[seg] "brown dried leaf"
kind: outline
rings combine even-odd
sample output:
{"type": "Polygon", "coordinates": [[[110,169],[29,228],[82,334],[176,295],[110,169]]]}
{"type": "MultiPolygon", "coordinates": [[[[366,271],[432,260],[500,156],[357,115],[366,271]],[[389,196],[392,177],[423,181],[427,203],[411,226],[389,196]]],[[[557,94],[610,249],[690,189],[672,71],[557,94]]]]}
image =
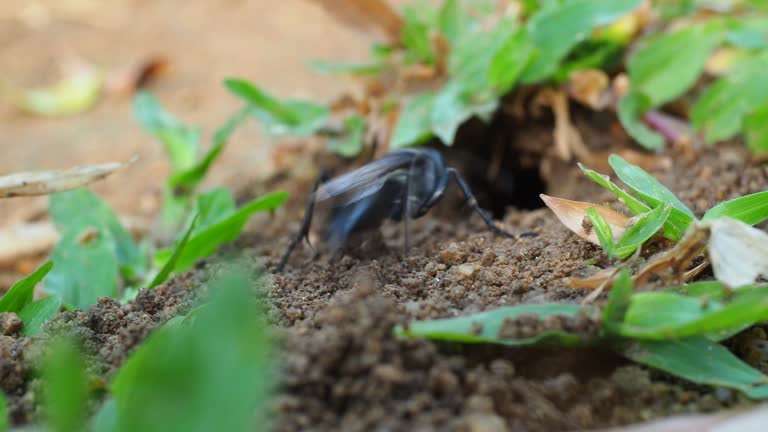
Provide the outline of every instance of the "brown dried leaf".
{"type": "Polygon", "coordinates": [[[109,163],[79,167],[63,170],[39,171],[18,173],[0,177],[0,198],[7,198],[25,196],[45,195],[57,192],[78,188],[105,177],[137,160],[137,156],[125,163],[109,163]]]}
{"type": "Polygon", "coordinates": [[[376,26],[385,33],[391,44],[399,44],[403,22],[400,16],[389,4],[386,0],[312,0],[324,8],[327,12],[340,21],[359,29],[366,29],[370,26],[376,26]]]}
{"type": "Polygon", "coordinates": [[[603,71],[595,69],[585,69],[571,73],[569,82],[567,86],[570,96],[577,101],[595,110],[601,110],[607,107],[611,101],[611,96],[608,90],[610,85],[610,78],[603,71]]]}
{"type": "Polygon", "coordinates": [[[588,208],[594,208],[606,221],[610,225],[614,239],[614,241],[618,241],[624,233],[629,228],[630,218],[607,207],[585,202],[573,201],[549,196],[542,194],[540,196],[545,203],[565,226],[580,237],[596,245],[600,245],[599,239],[589,223],[586,212],[588,208]]]}

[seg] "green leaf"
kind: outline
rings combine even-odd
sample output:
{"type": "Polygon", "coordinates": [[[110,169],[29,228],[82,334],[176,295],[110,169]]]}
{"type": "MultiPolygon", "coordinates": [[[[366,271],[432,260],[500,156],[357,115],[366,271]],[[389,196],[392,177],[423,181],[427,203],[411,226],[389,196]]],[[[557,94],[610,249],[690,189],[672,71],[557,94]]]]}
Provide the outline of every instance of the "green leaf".
{"type": "Polygon", "coordinates": [[[61,239],[51,252],[51,260],[57,264],[48,274],[44,280],[43,288],[46,292],[57,295],[64,304],[77,308],[84,309],[95,303],[99,297],[116,297],[118,293],[118,262],[115,252],[115,242],[110,232],[104,229],[89,227],[80,228],[74,227],[64,232],[61,239]]]}
{"type": "Polygon", "coordinates": [[[267,333],[264,308],[254,303],[252,294],[253,284],[243,273],[228,273],[212,282],[210,291],[215,298],[188,325],[164,326],[154,331],[123,364],[110,385],[117,411],[117,431],[176,432],[199,432],[217,430],[236,432],[271,429],[267,409],[277,370],[272,356],[273,348],[267,333]]]}
{"type": "Polygon", "coordinates": [[[493,87],[497,94],[501,95],[511,90],[524,70],[530,63],[534,56],[534,48],[524,31],[520,31],[511,34],[497,51],[491,60],[488,72],[488,78],[489,84],[493,87]]]}
{"type": "Polygon", "coordinates": [[[602,328],[605,335],[612,336],[618,335],[626,315],[631,302],[633,287],[632,279],[629,273],[626,269],[622,269],[613,284],[609,293],[608,298],[603,310],[603,319],[602,328]]]}
{"type": "Polygon", "coordinates": [[[233,241],[237,238],[251,215],[256,212],[271,210],[281,205],[287,198],[287,192],[274,192],[254,200],[243,206],[237,211],[226,218],[193,235],[180,253],[174,271],[181,271],[191,268],[197,261],[210,255],[216,251],[220,245],[233,241]]]}
{"type": "Polygon", "coordinates": [[[198,219],[198,223],[194,228],[195,232],[199,232],[223,220],[234,213],[237,210],[235,200],[231,190],[225,187],[218,187],[198,196],[196,204],[198,219]]]}
{"type": "Polygon", "coordinates": [[[390,147],[395,148],[405,147],[419,144],[429,139],[432,135],[431,113],[435,102],[435,94],[424,93],[407,100],[400,112],[391,139],[390,147]]]}
{"type": "Polygon", "coordinates": [[[768,54],[762,54],[736,67],[726,76],[719,79],[705,90],[692,107],[691,118],[693,124],[698,130],[703,131],[708,142],[712,143],[732,138],[740,131],[743,125],[743,117],[768,103],[768,86],[763,85],[764,74],[768,67],[768,54]]]}
{"type": "Polygon", "coordinates": [[[464,122],[476,115],[481,118],[487,118],[496,109],[497,103],[495,99],[489,103],[474,104],[469,98],[469,94],[462,88],[460,82],[454,81],[445,85],[435,98],[431,115],[431,126],[434,133],[445,145],[450,146],[453,144],[457,130],[464,122]]]}
{"type": "Polygon", "coordinates": [[[117,258],[124,276],[129,278],[138,276],[144,271],[146,264],[143,257],[132,238],[119,221],[117,217],[107,203],[88,189],[79,189],[51,195],[49,212],[58,231],[63,234],[69,231],[75,230],[81,232],[87,228],[94,228],[108,231],[112,241],[113,253],[117,258]]]}
{"type": "Polygon", "coordinates": [[[609,158],[609,163],[621,180],[631,189],[653,208],[661,206],[665,203],[669,203],[673,207],[665,225],[666,235],[679,239],[690,224],[695,218],[693,212],[684,205],[673,193],[640,167],[630,164],[618,155],[612,154],[609,158]]]}
{"type": "Polygon", "coordinates": [[[455,44],[459,40],[463,33],[465,25],[464,20],[464,13],[461,7],[461,0],[445,0],[438,12],[438,26],[440,31],[451,44],[455,44]]]}
{"type": "Polygon", "coordinates": [[[423,9],[413,6],[407,6],[403,8],[403,27],[401,33],[401,41],[405,49],[405,53],[404,60],[406,64],[421,63],[430,65],[435,64],[437,56],[433,46],[430,34],[431,27],[428,19],[424,16],[423,9]]]}
{"type": "Polygon", "coordinates": [[[528,20],[527,29],[530,38],[537,48],[537,54],[533,61],[525,70],[521,78],[522,82],[527,84],[541,81],[551,76],[556,70],[561,60],[565,58],[571,49],[588,37],[594,27],[610,23],[628,13],[639,4],[639,0],[572,0],[555,7],[541,8],[528,20]]]}
{"type": "Polygon", "coordinates": [[[768,286],[742,287],[730,298],[720,301],[706,297],[691,297],[669,292],[642,293],[634,296],[621,333],[624,337],[639,339],[680,339],[688,337],[705,335],[712,340],[722,340],[756,323],[768,320],[768,286]]]}
{"type": "Polygon", "coordinates": [[[74,341],[65,339],[55,341],[45,359],[43,371],[43,380],[45,384],[44,405],[47,423],[53,432],[69,432],[83,430],[89,394],[85,363],[74,341]]]}
{"type": "Polygon", "coordinates": [[[53,266],[53,262],[49,261],[24,278],[15,283],[3,296],[0,300],[0,312],[18,312],[32,302],[34,293],[35,286],[46,276],[53,266]]]}
{"type": "Polygon", "coordinates": [[[648,212],[652,209],[641,201],[637,199],[612,182],[610,180],[609,176],[598,173],[595,171],[587,168],[583,165],[579,164],[580,168],[586,176],[618,197],[621,202],[627,206],[634,215],[643,214],[648,212]]]}
{"type": "Polygon", "coordinates": [[[370,64],[360,63],[348,63],[320,60],[308,61],[308,65],[313,71],[325,74],[340,74],[363,75],[375,75],[382,72],[384,69],[384,65],[375,63],[370,64]]]}
{"type": "Polygon", "coordinates": [[[726,41],[730,44],[736,47],[748,49],[759,49],[768,47],[768,18],[761,16],[739,16],[734,19],[728,20],[727,26],[726,41]]]}
{"type": "Polygon", "coordinates": [[[188,169],[194,165],[199,148],[200,129],[189,127],[179,121],[163,108],[157,99],[151,94],[145,91],[139,91],[134,98],[134,113],[144,129],[157,138],[163,144],[171,164],[172,172],[188,169]]]}
{"type": "Polygon", "coordinates": [[[627,66],[633,91],[647,96],[651,107],[655,107],[676,99],[690,88],[698,79],[711,52],[722,39],[722,27],[713,23],[694,25],[657,36],[647,41],[629,58],[627,66]]]}
{"type": "Polygon", "coordinates": [[[641,119],[644,113],[647,112],[651,105],[648,97],[636,92],[631,91],[620,99],[618,106],[618,114],[620,122],[630,136],[648,150],[659,150],[664,147],[665,141],[663,137],[646,126],[641,119]]]}
{"type": "Polygon", "coordinates": [[[750,225],[755,225],[767,219],[768,219],[768,191],[764,191],[732,199],[718,204],[707,211],[702,218],[702,220],[711,220],[723,217],[730,217],[741,221],[750,225]]]}
{"type": "Polygon", "coordinates": [[[587,216],[598,237],[601,246],[609,257],[613,257],[614,251],[613,235],[609,224],[605,220],[594,208],[591,207],[586,209],[587,216]]]}
{"type": "Polygon", "coordinates": [[[0,392],[0,432],[7,432],[10,426],[10,422],[7,404],[7,399],[4,392],[0,392]]]}
{"type": "Polygon", "coordinates": [[[23,321],[24,325],[22,330],[22,334],[27,337],[34,336],[40,333],[43,325],[57,314],[61,307],[62,303],[60,298],[52,295],[33,302],[24,307],[18,314],[19,318],[23,321]]]}
{"type": "Polygon", "coordinates": [[[205,177],[211,166],[218,158],[234,132],[250,114],[250,108],[246,107],[237,112],[223,125],[214,132],[212,140],[212,145],[203,158],[190,167],[185,169],[176,170],[169,178],[168,183],[172,189],[182,188],[186,189],[189,193],[194,190],[205,177]]]}
{"type": "Polygon", "coordinates": [[[329,110],[324,106],[304,101],[280,101],[248,81],[236,79],[226,79],[225,84],[230,92],[246,101],[251,108],[249,112],[259,119],[268,133],[275,135],[288,135],[305,136],[312,135],[325,126],[330,114],[329,110]]]}
{"type": "Polygon", "coordinates": [[[768,153],[768,103],[758,108],[746,116],[743,121],[744,134],[747,147],[754,153],[768,153]]]}
{"type": "Polygon", "coordinates": [[[491,66],[495,57],[501,50],[512,35],[520,31],[516,22],[505,16],[499,23],[489,30],[477,30],[466,35],[452,48],[448,58],[448,74],[452,83],[461,89],[462,96],[466,99],[468,104],[484,104],[495,102],[500,95],[495,90],[489,81],[491,66]]]}
{"type": "Polygon", "coordinates": [[[182,239],[176,244],[173,250],[173,253],[147,287],[148,289],[152,289],[166,281],[176,267],[178,261],[184,250],[195,227],[195,224],[198,218],[197,212],[192,219],[186,232],[182,239]]]}
{"type": "Polygon", "coordinates": [[[358,115],[352,115],[344,120],[344,135],[339,138],[334,138],[329,141],[329,146],[330,150],[344,157],[352,158],[358,155],[363,151],[364,144],[366,125],[364,118],[358,115]]]}
{"type": "Polygon", "coordinates": [[[637,362],[669,373],[696,383],[736,389],[742,392],[749,397],[757,399],[768,397],[768,377],[740,360],[723,346],[701,337],[696,337],[683,340],[665,341],[644,341],[638,342],[625,352],[625,356],[637,362]]]}
{"type": "Polygon", "coordinates": [[[623,259],[631,255],[639,247],[659,231],[665,223],[671,212],[671,204],[665,203],[642,216],[631,228],[626,231],[616,245],[615,249],[615,253],[618,258],[623,259]]]}
{"type": "Polygon", "coordinates": [[[523,338],[510,338],[504,336],[503,328],[506,321],[525,316],[533,316],[539,320],[554,316],[575,317],[586,310],[584,306],[568,304],[526,304],[499,308],[494,310],[471,315],[454,318],[412,322],[404,326],[398,326],[395,330],[396,335],[400,337],[421,337],[437,340],[468,343],[493,343],[516,346],[551,343],[566,346],[582,345],[586,342],[583,336],[555,330],[544,330],[537,335],[523,338]]]}

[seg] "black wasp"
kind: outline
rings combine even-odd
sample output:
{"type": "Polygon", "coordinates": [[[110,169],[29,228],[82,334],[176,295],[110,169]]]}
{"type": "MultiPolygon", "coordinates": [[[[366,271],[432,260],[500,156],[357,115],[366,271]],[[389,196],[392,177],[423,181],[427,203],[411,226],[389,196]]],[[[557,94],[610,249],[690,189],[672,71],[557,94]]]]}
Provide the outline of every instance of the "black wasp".
{"type": "Polygon", "coordinates": [[[514,238],[512,234],[496,227],[491,219],[479,206],[465,179],[454,168],[447,166],[439,151],[427,148],[414,149],[400,149],[390,152],[381,158],[350,172],[334,178],[323,184],[319,179],[308,203],[300,232],[292,241],[277,268],[277,272],[281,272],[294,249],[302,239],[307,239],[315,206],[328,206],[329,210],[324,236],[334,254],[340,253],[351,234],[377,228],[387,219],[405,222],[405,250],[408,251],[410,240],[409,220],[418,218],[426,214],[443,196],[449,181],[454,180],[462,191],[467,205],[480,215],[490,229],[498,234],[514,238]]]}

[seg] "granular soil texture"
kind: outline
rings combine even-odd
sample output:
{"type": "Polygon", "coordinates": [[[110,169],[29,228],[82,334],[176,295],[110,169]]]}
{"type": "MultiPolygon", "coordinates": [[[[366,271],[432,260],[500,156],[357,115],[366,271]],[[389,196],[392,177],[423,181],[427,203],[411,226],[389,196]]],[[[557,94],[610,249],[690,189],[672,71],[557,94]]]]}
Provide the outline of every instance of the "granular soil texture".
{"type": "MultiPolygon", "coordinates": [[[[393,327],[411,320],[454,317],[514,304],[549,302],[580,302],[587,293],[567,287],[568,278],[586,276],[599,268],[587,262],[600,262],[601,250],[569,233],[547,209],[508,212],[501,224],[514,234],[536,233],[513,240],[490,234],[476,215],[469,218],[454,209],[461,202],[447,195],[442,207],[413,225],[414,248],[404,257],[401,227],[392,225],[360,238],[341,260],[331,263],[325,255],[314,257],[307,247],[299,247],[283,274],[269,276],[267,290],[271,319],[283,336],[281,387],[274,407],[278,431],[429,431],[578,430],[626,424],[670,414],[713,411],[750,402],[733,391],[698,386],[629,363],[610,352],[595,349],[523,348],[440,343],[424,340],[400,340],[393,335],[393,327]]],[[[143,291],[127,306],[105,298],[86,311],[64,311],[47,324],[40,336],[29,338],[18,335],[21,324],[13,314],[0,315],[0,382],[9,399],[9,409],[15,426],[40,420],[41,382],[36,378],[45,341],[62,333],[77,336],[89,356],[90,374],[103,386],[122,362],[150,332],[174,316],[190,310],[205,292],[208,275],[217,265],[215,256],[152,291],[143,291]]],[[[694,162],[671,156],[677,162],[668,171],[653,172],[699,214],[723,199],[768,189],[768,174],[763,167],[749,162],[742,147],[728,146],[705,151],[694,162]]],[[[277,264],[295,229],[310,185],[285,179],[295,199],[265,222],[257,234],[248,234],[218,254],[219,258],[234,254],[249,257],[270,270],[277,264]]],[[[561,326],[589,337],[596,334],[598,324],[593,316],[574,320],[532,321],[527,318],[508,323],[503,331],[526,335],[543,327],[561,326]]],[[[756,367],[766,368],[765,329],[751,329],[727,344],[756,367]]],[[[561,178],[579,182],[569,188],[580,196],[567,196],[615,206],[616,200],[581,177],[566,173],[561,178]]]]}
{"type": "MultiPolygon", "coordinates": [[[[270,293],[276,319],[285,329],[283,385],[278,405],[278,430],[413,431],[449,430],[464,431],[532,431],[579,430],[626,424],[676,413],[708,412],[751,402],[736,392],[699,386],[627,362],[612,353],[596,350],[510,348],[397,339],[392,328],[409,320],[454,317],[514,304],[552,302],[578,303],[587,293],[568,287],[568,278],[591,275],[598,268],[586,262],[600,262],[601,250],[568,232],[546,208],[527,212],[509,211],[501,225],[515,233],[537,233],[536,237],[502,238],[489,233],[476,215],[468,220],[454,211],[454,219],[429,217],[414,226],[415,247],[408,256],[403,256],[401,228],[393,225],[354,242],[355,246],[340,261],[332,263],[323,255],[316,257],[304,246],[293,255],[284,274],[275,275],[270,293]]],[[[652,172],[699,215],[719,201],[768,189],[768,170],[749,161],[745,151],[737,145],[705,150],[695,161],[672,155],[673,165],[666,171],[652,172]]],[[[240,244],[263,256],[268,267],[276,265],[290,238],[287,232],[276,243],[264,241],[264,236],[242,239],[240,244]]],[[[615,199],[586,183],[578,189],[582,199],[615,206],[615,199]]],[[[595,320],[585,319],[560,324],[590,336],[598,330],[595,320]]],[[[525,332],[536,328],[537,323],[516,322],[512,331],[525,332]]]]}

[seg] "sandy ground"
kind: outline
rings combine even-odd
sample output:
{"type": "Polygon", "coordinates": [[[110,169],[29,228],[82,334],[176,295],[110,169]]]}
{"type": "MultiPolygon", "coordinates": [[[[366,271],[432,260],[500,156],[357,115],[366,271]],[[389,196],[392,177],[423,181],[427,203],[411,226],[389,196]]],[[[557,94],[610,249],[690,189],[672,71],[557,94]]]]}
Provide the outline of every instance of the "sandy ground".
{"type": "MultiPolygon", "coordinates": [[[[222,79],[234,76],[252,80],[282,97],[328,100],[348,88],[350,83],[312,72],[304,65],[307,60],[315,58],[362,60],[367,57],[368,44],[376,37],[341,25],[316,4],[305,0],[232,0],[181,2],[169,0],[117,0],[106,2],[94,0],[3,0],[0,4],[0,70],[4,78],[20,85],[44,85],[57,78],[57,60],[71,53],[100,67],[113,76],[156,55],[167,57],[173,66],[171,73],[154,84],[151,89],[180,119],[203,127],[207,135],[240,105],[223,87],[222,79]]],[[[167,165],[160,145],[145,133],[133,118],[130,98],[111,97],[104,99],[90,112],[63,118],[41,118],[20,114],[6,105],[0,105],[0,174],[26,170],[49,169],[83,164],[125,160],[134,155],[140,155],[140,162],[95,186],[95,190],[104,196],[125,216],[150,215],[156,210],[167,165]]],[[[233,184],[245,177],[257,177],[270,168],[268,154],[270,143],[255,122],[239,130],[211,174],[209,184],[233,184]]],[[[34,209],[45,209],[44,200],[16,199],[0,203],[0,226],[14,222],[34,209]]]]}

